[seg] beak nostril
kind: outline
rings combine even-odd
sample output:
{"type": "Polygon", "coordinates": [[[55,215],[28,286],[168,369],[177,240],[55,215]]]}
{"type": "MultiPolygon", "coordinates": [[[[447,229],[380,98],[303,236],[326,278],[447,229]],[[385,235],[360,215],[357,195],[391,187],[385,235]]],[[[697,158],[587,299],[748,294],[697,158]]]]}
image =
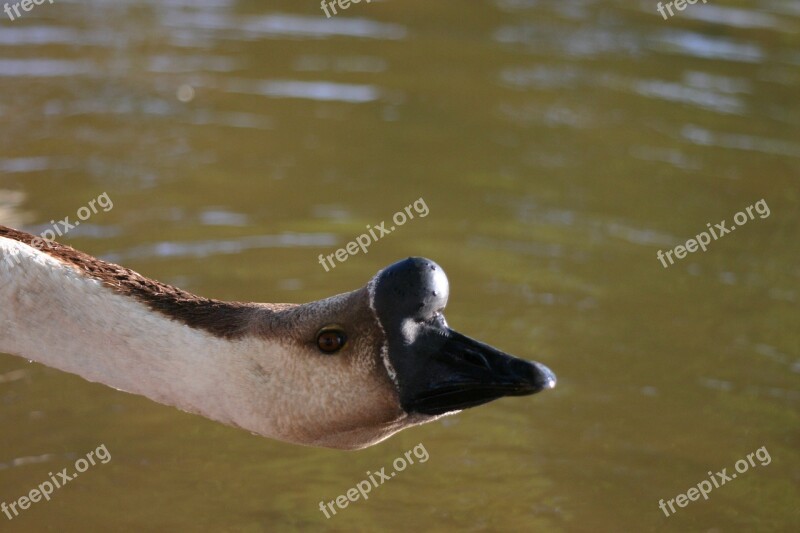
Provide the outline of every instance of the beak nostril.
{"type": "Polygon", "coordinates": [[[465,362],[469,363],[482,368],[490,368],[489,364],[485,357],[480,353],[469,350],[465,350],[462,354],[462,358],[463,358],[465,362]]]}

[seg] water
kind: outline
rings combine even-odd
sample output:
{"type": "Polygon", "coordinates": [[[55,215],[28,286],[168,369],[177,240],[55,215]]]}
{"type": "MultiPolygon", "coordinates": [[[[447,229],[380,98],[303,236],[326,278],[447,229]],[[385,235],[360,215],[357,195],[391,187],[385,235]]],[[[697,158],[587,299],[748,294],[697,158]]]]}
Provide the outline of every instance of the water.
{"type": "Polygon", "coordinates": [[[0,16],[0,222],[39,233],[107,192],[114,209],[98,211],[61,241],[206,296],[253,301],[307,301],[359,287],[381,267],[410,254],[437,260],[450,275],[449,323],[463,332],[552,367],[560,379],[557,389],[531,398],[507,399],[402,433],[374,448],[352,453],[305,448],[270,441],[12,357],[0,356],[0,501],[11,502],[103,443],[112,456],[10,522],[0,515],[4,530],[341,531],[794,531],[798,527],[800,364],[798,243],[800,147],[800,10],[794,0],[720,1],[691,5],[665,22],[649,1],[362,2],[327,20],[316,2],[142,1],[45,2],[14,22],[0,16]],[[421,442],[431,455],[329,520],[317,509],[421,442]],[[422,197],[430,210],[327,273],[317,260],[422,197]],[[655,252],[672,248],[763,199],[770,211],[664,269],[655,252]],[[673,498],[763,446],[771,458],[666,518],[657,502],[673,498]]]}

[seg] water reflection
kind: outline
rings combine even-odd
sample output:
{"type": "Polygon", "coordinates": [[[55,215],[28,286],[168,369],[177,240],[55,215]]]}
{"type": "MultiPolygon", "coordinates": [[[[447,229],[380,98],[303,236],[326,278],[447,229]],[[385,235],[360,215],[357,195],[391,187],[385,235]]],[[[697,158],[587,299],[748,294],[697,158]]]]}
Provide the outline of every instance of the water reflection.
{"type": "Polygon", "coordinates": [[[677,53],[693,57],[708,59],[718,59],[739,62],[757,63],[765,60],[765,55],[760,46],[753,43],[741,42],[727,38],[711,37],[693,32],[683,31],[669,31],[661,34],[652,41],[652,45],[655,50],[664,53],[677,53]]]}
{"type": "Polygon", "coordinates": [[[96,70],[92,64],[86,61],[74,61],[50,59],[0,59],[0,77],[63,77],[88,74],[96,70]]]}
{"type": "Polygon", "coordinates": [[[319,81],[275,80],[261,81],[240,80],[232,79],[226,84],[225,90],[234,93],[241,93],[261,95],[271,97],[302,98],[321,101],[339,101],[351,103],[363,103],[377,100],[381,93],[376,87],[365,85],[347,84],[319,81]]]}
{"type": "Polygon", "coordinates": [[[312,247],[317,248],[337,244],[337,238],[331,234],[292,234],[250,236],[237,239],[186,243],[176,242],[161,242],[129,249],[122,252],[114,252],[103,255],[103,259],[111,262],[120,263],[134,259],[161,258],[183,258],[187,257],[198,258],[229,254],[238,254],[251,249],[291,247],[312,247]]]}

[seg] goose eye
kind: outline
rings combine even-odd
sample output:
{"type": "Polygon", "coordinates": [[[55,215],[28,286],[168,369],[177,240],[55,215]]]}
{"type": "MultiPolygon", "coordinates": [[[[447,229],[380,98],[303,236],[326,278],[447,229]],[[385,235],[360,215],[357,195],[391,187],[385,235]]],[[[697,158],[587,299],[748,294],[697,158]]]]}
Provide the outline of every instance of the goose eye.
{"type": "Polygon", "coordinates": [[[345,333],[340,330],[326,330],[319,333],[317,339],[317,343],[320,350],[325,353],[331,354],[337,352],[345,345],[347,338],[345,333]]]}

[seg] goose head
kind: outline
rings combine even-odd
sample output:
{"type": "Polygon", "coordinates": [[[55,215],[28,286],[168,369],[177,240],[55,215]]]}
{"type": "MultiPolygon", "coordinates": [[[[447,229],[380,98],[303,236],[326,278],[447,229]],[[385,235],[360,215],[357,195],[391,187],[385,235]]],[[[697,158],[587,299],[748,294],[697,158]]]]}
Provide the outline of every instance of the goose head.
{"type": "Polygon", "coordinates": [[[342,449],[358,449],[380,442],[398,431],[507,396],[529,395],[555,386],[555,375],[542,364],[521,360],[452,330],[443,317],[449,294],[448,278],[440,267],[429,259],[411,257],[384,268],[361,289],[306,304],[239,303],[208,299],[162,283],[54,242],[39,250],[32,235],[0,226],[0,349],[129,392],[262,435],[292,443],[342,449]]]}
{"type": "Polygon", "coordinates": [[[277,399],[282,416],[277,424],[284,440],[332,448],[358,449],[374,444],[405,428],[423,423],[504,397],[530,395],[555,386],[556,377],[545,365],[517,358],[459,333],[449,327],[443,315],[449,293],[448,279],[441,267],[429,259],[411,257],[381,270],[364,288],[319,301],[287,308],[278,312],[282,330],[279,337],[287,340],[286,324],[290,325],[289,343],[280,362],[281,372],[275,372],[275,380],[291,377],[284,384],[272,382],[282,390],[277,399]]]}

